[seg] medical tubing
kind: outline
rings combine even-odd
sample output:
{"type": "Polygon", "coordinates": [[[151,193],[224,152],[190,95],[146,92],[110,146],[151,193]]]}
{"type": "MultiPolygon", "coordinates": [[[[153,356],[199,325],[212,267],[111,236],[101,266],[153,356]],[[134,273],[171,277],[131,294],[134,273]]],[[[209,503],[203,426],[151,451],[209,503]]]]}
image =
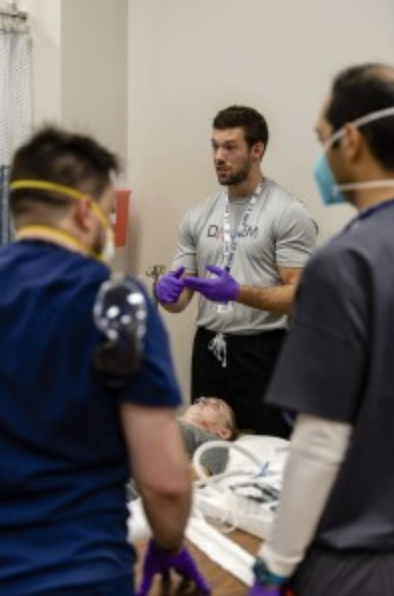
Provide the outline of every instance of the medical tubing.
{"type": "MultiPolygon", "coordinates": [[[[250,477],[250,472],[237,470],[230,472],[225,472],[211,476],[208,476],[200,462],[202,455],[208,450],[214,448],[223,448],[229,451],[234,450],[239,452],[248,458],[260,468],[267,468],[267,462],[262,463],[260,458],[245,448],[233,442],[225,442],[222,440],[216,440],[202,443],[194,453],[192,461],[195,471],[199,478],[195,483],[196,488],[208,485],[215,488],[218,492],[223,492],[226,490],[217,485],[221,480],[242,474],[250,477]]],[[[234,512],[229,512],[227,516],[223,516],[221,522],[229,526],[224,533],[229,533],[237,528],[237,518],[234,512]]]]}
{"type": "Polygon", "coordinates": [[[244,447],[233,442],[226,442],[222,440],[215,440],[213,441],[208,441],[200,445],[194,453],[192,462],[196,472],[200,480],[197,481],[197,485],[202,484],[216,483],[216,481],[235,475],[239,475],[241,471],[231,472],[224,472],[213,477],[208,475],[207,474],[200,462],[201,456],[208,450],[217,447],[226,449],[229,451],[234,450],[239,452],[247,457],[260,468],[262,465],[266,465],[266,461],[262,463],[260,458],[244,447]],[[199,481],[204,479],[204,483],[199,481]]]}

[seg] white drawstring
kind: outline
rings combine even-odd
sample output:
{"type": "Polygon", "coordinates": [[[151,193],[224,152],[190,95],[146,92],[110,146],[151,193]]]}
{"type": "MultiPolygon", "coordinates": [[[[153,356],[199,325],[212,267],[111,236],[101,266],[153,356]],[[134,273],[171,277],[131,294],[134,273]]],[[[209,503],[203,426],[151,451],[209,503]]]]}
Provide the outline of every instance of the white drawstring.
{"type": "Polygon", "coordinates": [[[214,356],[222,363],[222,367],[227,368],[227,346],[225,337],[223,333],[219,332],[208,345],[208,349],[213,352],[214,356]]]}

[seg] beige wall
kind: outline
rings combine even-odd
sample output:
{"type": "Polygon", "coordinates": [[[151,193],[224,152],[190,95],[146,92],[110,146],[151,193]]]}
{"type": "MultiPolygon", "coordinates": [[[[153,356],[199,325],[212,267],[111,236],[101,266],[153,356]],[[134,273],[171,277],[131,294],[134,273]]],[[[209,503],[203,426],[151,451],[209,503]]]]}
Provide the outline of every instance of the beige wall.
{"type": "Polygon", "coordinates": [[[33,66],[34,120],[36,125],[50,121],[55,121],[65,126],[95,135],[120,155],[127,166],[128,133],[127,129],[128,113],[128,0],[38,0],[24,0],[30,15],[33,41],[33,66]]]}
{"type": "MultiPolygon", "coordinates": [[[[26,0],[26,7],[30,15],[33,43],[33,98],[34,124],[55,123],[95,136],[119,155],[124,163],[125,173],[118,182],[120,187],[129,186],[127,178],[128,120],[128,0],[38,0],[26,0]]],[[[128,267],[125,250],[118,250],[115,266],[128,267]]]]}
{"type": "MultiPolygon", "coordinates": [[[[145,271],[154,264],[171,263],[179,220],[185,209],[211,192],[216,186],[210,153],[211,119],[218,110],[232,103],[245,103],[260,109],[267,117],[272,135],[264,165],[265,174],[275,178],[305,201],[319,222],[321,242],[338,230],[353,212],[347,207],[322,208],[311,174],[318,149],[313,130],[318,111],[332,75],[340,68],[354,62],[375,60],[392,61],[394,54],[394,4],[392,0],[297,0],[197,0],[25,0],[24,4],[31,15],[33,34],[34,123],[50,120],[82,128],[97,135],[125,157],[127,172],[124,183],[133,187],[128,255],[118,254],[118,261],[124,268],[135,271],[145,279],[145,271]]],[[[169,332],[184,393],[188,398],[189,366],[195,313],[193,305],[188,312],[176,316],[164,315],[169,332]]]]}
{"type": "Polygon", "coordinates": [[[61,41],[61,0],[41,0],[37,3],[32,0],[26,0],[25,4],[28,11],[31,25],[32,45],[32,76],[33,98],[33,117],[35,126],[44,122],[59,122],[61,118],[61,55],[60,51],[61,41]]]}
{"type": "Polygon", "coordinates": [[[62,75],[62,118],[65,125],[92,133],[118,153],[127,164],[127,149],[128,135],[127,131],[128,101],[127,91],[128,87],[128,9],[127,0],[63,0],[62,5],[61,31],[62,41],[61,69],[62,75]]]}
{"type": "MultiPolygon", "coordinates": [[[[264,165],[265,174],[275,178],[305,201],[319,222],[321,242],[340,228],[352,212],[348,207],[322,208],[311,176],[318,149],[313,130],[319,108],[332,76],[338,69],[354,62],[377,60],[394,61],[394,0],[299,0],[295,2],[290,0],[129,0],[130,86],[130,126],[129,153],[132,166],[132,181],[143,230],[140,265],[141,272],[153,263],[171,263],[178,222],[185,209],[210,193],[216,184],[211,162],[209,138],[211,119],[218,110],[232,103],[249,104],[262,111],[268,119],[272,137],[264,165]]],[[[172,341],[179,373],[187,397],[191,342],[194,312],[165,316],[172,341]]]]}

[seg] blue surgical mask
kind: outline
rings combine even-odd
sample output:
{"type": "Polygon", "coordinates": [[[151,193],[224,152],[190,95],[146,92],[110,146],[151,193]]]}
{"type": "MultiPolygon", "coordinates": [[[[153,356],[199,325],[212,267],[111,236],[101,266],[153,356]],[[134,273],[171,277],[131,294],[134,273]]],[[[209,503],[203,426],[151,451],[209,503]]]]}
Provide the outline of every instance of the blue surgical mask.
{"type": "Polygon", "coordinates": [[[337,188],[334,177],[329,166],[327,158],[325,153],[323,153],[317,158],[314,174],[315,178],[322,200],[325,205],[341,204],[347,201],[346,200],[342,192],[337,188]]]}
{"type": "MultiPolygon", "coordinates": [[[[327,157],[327,153],[331,146],[345,134],[345,129],[343,128],[337,131],[328,139],[324,145],[322,154],[317,159],[314,172],[315,178],[324,205],[342,204],[347,202],[343,191],[349,191],[364,188],[372,188],[387,187],[391,186],[393,181],[385,180],[380,180],[337,185],[328,163],[327,157]]],[[[368,123],[388,117],[394,117],[394,106],[373,112],[355,120],[349,123],[359,128],[368,123]]]]}

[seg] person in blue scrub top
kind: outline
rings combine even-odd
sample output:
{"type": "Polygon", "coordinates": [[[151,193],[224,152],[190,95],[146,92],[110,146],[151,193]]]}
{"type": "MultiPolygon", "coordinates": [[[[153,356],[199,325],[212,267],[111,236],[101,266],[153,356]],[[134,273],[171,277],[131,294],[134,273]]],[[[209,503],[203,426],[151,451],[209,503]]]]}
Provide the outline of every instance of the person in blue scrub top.
{"type": "MultiPolygon", "coordinates": [[[[139,593],[144,593],[156,573],[166,574],[172,568],[209,591],[184,545],[184,532],[190,510],[191,495],[189,462],[174,416],[181,399],[173,368],[167,336],[160,319],[140,284],[124,278],[135,289],[125,296],[131,305],[136,299],[140,307],[136,322],[144,333],[105,334],[95,321],[93,312],[111,274],[105,258],[112,243],[109,220],[114,202],[113,176],[119,169],[117,157],[90,137],[50,127],[37,131],[14,155],[10,172],[10,204],[16,240],[0,249],[0,592],[2,596],[130,596],[134,593],[133,568],[137,554],[127,540],[126,482],[131,473],[137,482],[152,533],[144,567],[144,582],[139,593]]],[[[119,305],[107,305],[108,323],[119,305]]],[[[128,327],[131,317],[122,321],[128,327]]]]}
{"type": "Polygon", "coordinates": [[[323,149],[316,164],[316,180],[324,203],[328,205],[348,202],[356,208],[357,214],[344,229],[314,255],[307,266],[297,292],[293,326],[280,357],[267,396],[267,402],[293,410],[297,415],[284,477],[277,517],[254,565],[255,583],[249,596],[277,596],[284,593],[286,583],[292,583],[295,596],[392,596],[394,589],[394,480],[392,455],[394,451],[394,377],[393,354],[394,320],[394,67],[382,64],[363,64],[347,68],[336,76],[315,129],[323,149]]]}

